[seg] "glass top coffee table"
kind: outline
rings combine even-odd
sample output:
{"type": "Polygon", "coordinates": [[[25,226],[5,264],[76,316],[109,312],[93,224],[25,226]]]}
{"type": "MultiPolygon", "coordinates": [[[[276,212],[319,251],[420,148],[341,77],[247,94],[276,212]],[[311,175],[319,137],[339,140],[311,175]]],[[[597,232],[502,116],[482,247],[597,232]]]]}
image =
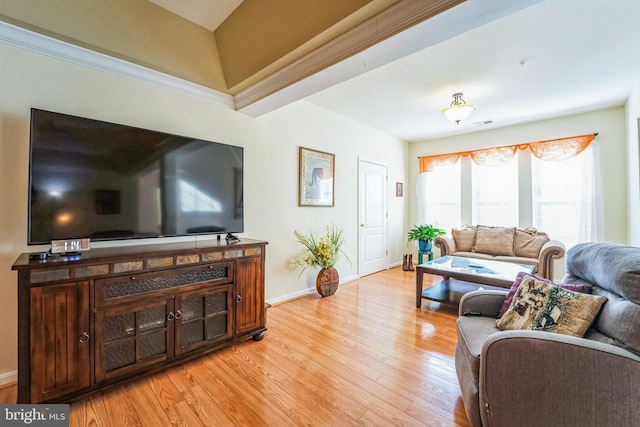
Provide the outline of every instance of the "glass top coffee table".
{"type": "Polygon", "coordinates": [[[451,256],[445,256],[416,266],[416,307],[420,309],[423,298],[441,302],[452,302],[457,303],[464,294],[478,289],[480,284],[485,289],[496,289],[503,290],[510,288],[519,272],[529,273],[533,271],[534,266],[507,262],[470,258],[451,256]],[[422,291],[424,273],[442,276],[444,280],[422,291]]]}

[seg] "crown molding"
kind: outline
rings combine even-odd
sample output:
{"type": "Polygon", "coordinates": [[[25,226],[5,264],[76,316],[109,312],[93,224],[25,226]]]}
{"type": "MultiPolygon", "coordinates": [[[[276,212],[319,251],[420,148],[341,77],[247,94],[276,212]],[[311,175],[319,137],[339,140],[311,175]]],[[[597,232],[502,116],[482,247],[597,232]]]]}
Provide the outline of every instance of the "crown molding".
{"type": "Polygon", "coordinates": [[[4,22],[0,20],[0,42],[63,60],[152,85],[216,103],[228,108],[235,109],[234,101],[232,96],[195,83],[191,82],[136,64],[100,53],[4,22]]]}
{"type": "Polygon", "coordinates": [[[402,0],[397,3],[338,37],[281,69],[249,88],[238,93],[235,97],[236,108],[240,110],[256,102],[298,82],[364,50],[406,29],[465,1],[466,0],[436,0],[427,2],[423,0],[402,0]]]}

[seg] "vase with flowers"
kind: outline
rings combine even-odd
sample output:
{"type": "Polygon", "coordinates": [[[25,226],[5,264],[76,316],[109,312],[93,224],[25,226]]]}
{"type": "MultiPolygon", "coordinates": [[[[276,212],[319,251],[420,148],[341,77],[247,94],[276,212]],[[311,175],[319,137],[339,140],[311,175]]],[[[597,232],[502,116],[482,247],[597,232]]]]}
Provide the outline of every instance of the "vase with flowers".
{"type": "Polygon", "coordinates": [[[344,240],[342,231],[332,224],[331,226],[327,226],[325,234],[319,237],[312,233],[304,234],[294,230],[294,234],[300,244],[304,246],[306,250],[306,254],[295,261],[298,266],[320,268],[316,281],[316,288],[319,294],[323,297],[334,295],[338,287],[339,281],[338,271],[334,267],[339,257],[344,240]]]}

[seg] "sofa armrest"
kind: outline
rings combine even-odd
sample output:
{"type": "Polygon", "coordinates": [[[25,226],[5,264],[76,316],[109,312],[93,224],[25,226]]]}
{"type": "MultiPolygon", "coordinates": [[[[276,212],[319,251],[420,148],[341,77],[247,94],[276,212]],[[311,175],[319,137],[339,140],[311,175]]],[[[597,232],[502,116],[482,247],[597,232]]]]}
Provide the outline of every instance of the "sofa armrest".
{"type": "Polygon", "coordinates": [[[600,425],[623,426],[640,425],[640,412],[637,408],[637,397],[640,392],[640,357],[616,346],[581,338],[540,331],[505,331],[489,336],[483,345],[480,359],[479,392],[482,423],[487,426],[516,425],[520,426],[539,425],[575,425],[596,426],[600,425]]]}
{"type": "Polygon", "coordinates": [[[436,236],[433,241],[433,245],[439,248],[440,252],[440,256],[452,255],[456,251],[455,242],[453,238],[448,236],[436,236]]]}
{"type": "Polygon", "coordinates": [[[474,315],[496,318],[508,291],[491,290],[478,290],[463,295],[459,303],[459,316],[474,315]]]}
{"type": "Polygon", "coordinates": [[[563,258],[565,254],[565,247],[560,241],[554,240],[550,240],[543,245],[539,253],[537,274],[540,276],[553,281],[554,279],[554,260],[563,258]]]}

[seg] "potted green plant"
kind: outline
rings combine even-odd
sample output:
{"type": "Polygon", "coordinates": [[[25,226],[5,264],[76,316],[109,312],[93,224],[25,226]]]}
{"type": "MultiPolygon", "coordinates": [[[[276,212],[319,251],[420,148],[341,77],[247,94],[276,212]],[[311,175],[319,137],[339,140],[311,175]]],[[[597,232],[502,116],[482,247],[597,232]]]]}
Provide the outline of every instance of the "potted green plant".
{"type": "Polygon", "coordinates": [[[410,230],[408,234],[408,241],[418,241],[419,247],[420,252],[430,252],[432,248],[432,242],[434,238],[438,236],[445,235],[446,233],[444,230],[427,224],[428,225],[414,225],[410,230]]]}

